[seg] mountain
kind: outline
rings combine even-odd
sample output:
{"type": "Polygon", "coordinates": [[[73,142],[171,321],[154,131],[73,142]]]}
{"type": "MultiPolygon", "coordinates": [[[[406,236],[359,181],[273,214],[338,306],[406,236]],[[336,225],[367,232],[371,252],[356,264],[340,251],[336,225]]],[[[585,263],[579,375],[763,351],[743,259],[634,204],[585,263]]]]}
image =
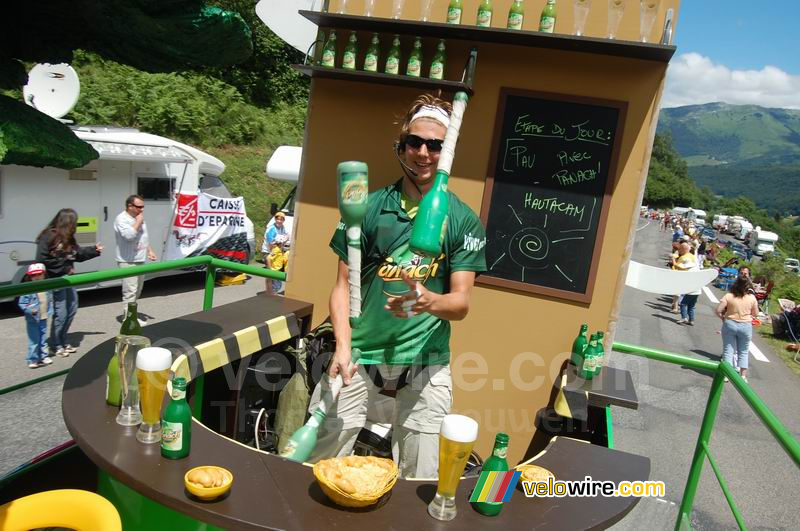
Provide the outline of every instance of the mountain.
{"type": "Polygon", "coordinates": [[[689,174],[699,186],[708,186],[716,194],[726,196],[744,195],[751,198],[757,205],[774,213],[800,213],[800,118],[800,110],[769,108],[753,105],[734,105],[719,102],[660,110],[658,133],[670,133],[676,149],[689,165],[689,174]]]}

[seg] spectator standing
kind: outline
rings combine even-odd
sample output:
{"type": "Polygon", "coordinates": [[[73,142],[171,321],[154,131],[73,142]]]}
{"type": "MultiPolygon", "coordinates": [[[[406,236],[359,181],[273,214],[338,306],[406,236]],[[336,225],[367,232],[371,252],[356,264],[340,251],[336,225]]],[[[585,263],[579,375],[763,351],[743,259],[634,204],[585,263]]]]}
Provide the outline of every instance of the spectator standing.
{"type": "MultiPolygon", "coordinates": [[[[284,225],[285,221],[285,212],[279,211],[274,216],[274,224],[266,229],[261,250],[265,266],[269,269],[273,269],[269,262],[269,257],[273,250],[273,245],[277,237],[282,237],[284,243],[288,242],[288,234],[284,225]]],[[[265,278],[267,295],[273,293],[273,279],[265,278]]]]}
{"type": "MultiPolygon", "coordinates": [[[[687,241],[683,241],[679,244],[677,252],[678,257],[674,259],[672,269],[683,271],[687,271],[696,267],[697,261],[695,255],[692,253],[691,246],[687,241]]],[[[674,295],[672,303],[672,313],[678,313],[679,309],[678,307],[681,296],[674,295]]]]}
{"type": "Polygon", "coordinates": [[[715,313],[722,319],[723,323],[721,334],[723,343],[723,360],[733,365],[735,352],[737,355],[739,371],[743,379],[747,382],[746,372],[748,367],[749,355],[749,347],[752,336],[752,319],[758,316],[758,305],[755,296],[749,292],[751,285],[749,278],[739,275],[729,291],[720,302],[715,313]]]}
{"type": "MultiPolygon", "coordinates": [[[[77,228],[77,213],[72,208],[65,208],[60,210],[38,236],[36,261],[45,264],[47,278],[56,278],[74,273],[74,262],[79,262],[95,258],[101,254],[103,247],[100,243],[90,247],[78,247],[74,236],[77,228]]],[[[51,350],[57,355],[66,357],[77,350],[67,342],[67,334],[78,308],[78,298],[76,288],[69,287],[52,291],[54,313],[49,342],[51,350]]]]}
{"type": "MultiPolygon", "coordinates": [[[[20,296],[18,304],[25,316],[27,334],[29,342],[26,360],[29,368],[33,369],[51,364],[52,360],[47,357],[47,320],[52,317],[53,311],[52,298],[50,292],[39,292],[20,296]]],[[[29,266],[22,282],[36,281],[45,279],[46,268],[43,263],[34,263],[29,266]]]]}
{"type": "MultiPolygon", "coordinates": [[[[274,271],[283,271],[288,260],[288,254],[284,254],[284,248],[285,236],[279,235],[273,240],[271,249],[266,259],[268,268],[274,271]]],[[[283,287],[282,281],[275,279],[267,279],[271,283],[268,283],[267,290],[267,294],[281,294],[283,287]]]]}
{"type": "MultiPolygon", "coordinates": [[[[142,265],[148,260],[155,261],[157,258],[149,243],[149,237],[144,216],[145,203],[142,197],[138,195],[130,195],[125,201],[125,210],[116,217],[114,223],[114,228],[116,244],[116,260],[119,268],[127,268],[142,265]]],[[[128,304],[137,301],[141,294],[143,287],[144,277],[140,275],[122,279],[122,285],[123,319],[127,311],[128,304]]],[[[140,317],[140,325],[145,324],[140,317]]]]}

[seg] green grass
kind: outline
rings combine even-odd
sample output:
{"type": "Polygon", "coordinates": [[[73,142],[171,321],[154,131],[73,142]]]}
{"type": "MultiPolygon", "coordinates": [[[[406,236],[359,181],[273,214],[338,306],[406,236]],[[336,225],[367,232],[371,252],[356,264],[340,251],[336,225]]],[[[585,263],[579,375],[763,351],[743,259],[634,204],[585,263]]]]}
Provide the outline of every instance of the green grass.
{"type": "Polygon", "coordinates": [[[226,165],[226,169],[221,177],[233,195],[244,197],[247,214],[254,223],[257,249],[260,249],[265,227],[270,217],[269,212],[271,203],[281,204],[292,188],[292,184],[274,180],[267,177],[265,169],[267,161],[271,155],[273,150],[267,146],[224,146],[219,148],[205,148],[209,153],[223,161],[226,165]]]}
{"type": "MultiPolygon", "coordinates": [[[[795,353],[787,350],[786,346],[792,342],[777,338],[772,334],[771,327],[763,325],[756,328],[756,329],[760,336],[766,340],[791,371],[800,377],[800,363],[796,362],[793,360],[795,353]]],[[[800,361],[800,356],[798,356],[798,360],[800,361]]]]}

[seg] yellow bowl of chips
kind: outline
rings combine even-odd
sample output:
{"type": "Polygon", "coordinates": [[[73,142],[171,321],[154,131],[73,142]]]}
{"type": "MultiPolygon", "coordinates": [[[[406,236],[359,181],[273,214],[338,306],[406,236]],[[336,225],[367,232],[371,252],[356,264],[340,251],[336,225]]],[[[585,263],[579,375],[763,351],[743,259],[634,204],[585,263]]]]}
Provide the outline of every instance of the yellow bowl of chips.
{"type": "Polygon", "coordinates": [[[370,456],[347,456],[319,461],[313,468],[314,475],[323,492],[335,503],[342,506],[355,508],[368,506],[377,503],[379,499],[391,490],[397,480],[398,472],[397,466],[392,460],[370,456]]]}
{"type": "Polygon", "coordinates": [[[184,483],[187,490],[195,496],[203,500],[212,500],[225,494],[230,490],[233,480],[233,476],[231,472],[224,468],[216,466],[199,466],[187,471],[184,477],[184,483]]]}

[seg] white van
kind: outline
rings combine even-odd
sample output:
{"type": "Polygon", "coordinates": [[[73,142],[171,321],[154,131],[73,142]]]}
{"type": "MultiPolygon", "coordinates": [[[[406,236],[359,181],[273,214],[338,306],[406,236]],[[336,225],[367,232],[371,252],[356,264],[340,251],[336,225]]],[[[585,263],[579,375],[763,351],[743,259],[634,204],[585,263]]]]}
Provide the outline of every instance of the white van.
{"type": "Polygon", "coordinates": [[[723,229],[726,225],[729,216],[722,214],[715,214],[713,218],[712,225],[713,228],[719,230],[723,229]]]}
{"type": "Polygon", "coordinates": [[[685,215],[686,219],[693,222],[698,226],[705,226],[706,222],[706,211],[699,209],[689,209],[685,215]]]}
{"type": "MultiPolygon", "coordinates": [[[[116,268],[115,251],[114,218],[125,209],[124,201],[131,194],[141,195],[146,203],[145,217],[153,249],[160,260],[164,257],[165,242],[175,214],[176,198],[178,192],[195,193],[200,189],[217,196],[230,197],[230,193],[219,178],[226,167],[220,160],[195,148],[170,139],[141,132],[132,128],[74,127],[75,135],[92,145],[101,156],[81,169],[67,170],[50,167],[42,168],[0,164],[0,286],[19,282],[28,266],[35,258],[37,236],[60,208],[74,208],[79,216],[76,238],[81,246],[90,246],[100,242],[105,248],[101,257],[75,264],[77,274],[116,268]]],[[[252,221],[246,219],[251,257],[255,247],[252,221]]],[[[117,280],[81,289],[122,284],[117,280]]],[[[180,271],[170,271],[161,274],[174,274],[180,271]]]]}
{"type": "Polygon", "coordinates": [[[753,229],[753,225],[747,220],[744,220],[739,223],[737,232],[734,233],[734,237],[739,240],[743,241],[747,241],[748,236],[753,229]]]}
{"type": "Polygon", "coordinates": [[[762,230],[761,227],[756,227],[750,234],[748,241],[748,247],[757,255],[762,256],[766,253],[775,251],[775,244],[779,238],[777,234],[769,231],[762,230]]]}

